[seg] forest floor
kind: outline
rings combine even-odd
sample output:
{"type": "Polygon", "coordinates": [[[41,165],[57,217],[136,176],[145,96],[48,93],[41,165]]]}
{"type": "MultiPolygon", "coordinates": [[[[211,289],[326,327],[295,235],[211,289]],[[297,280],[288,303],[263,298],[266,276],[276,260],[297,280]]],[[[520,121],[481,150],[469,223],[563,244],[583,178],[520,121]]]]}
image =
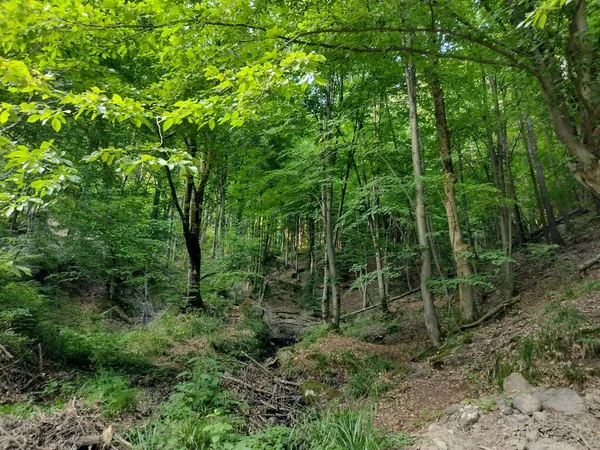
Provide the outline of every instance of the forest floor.
{"type": "MultiPolygon", "coordinates": [[[[600,265],[580,274],[573,272],[576,266],[600,253],[600,230],[597,221],[586,216],[578,221],[579,232],[568,236],[567,245],[551,258],[541,258],[523,253],[518,254],[518,301],[478,327],[449,336],[440,352],[424,358],[426,337],[421,322],[422,311],[419,302],[395,304],[393,310],[402,309],[400,332],[379,337],[376,321],[363,320],[366,326],[352,336],[331,333],[284,356],[295,376],[312,377],[336,387],[348,382],[342,354],[357,358],[376,357],[392,361],[396,368],[380,374],[386,388],[373,400],[376,426],[395,432],[409,433],[415,437],[415,449],[537,449],[541,450],[600,449],[600,341],[596,338],[570,340],[569,333],[597,332],[600,326],[600,265]],[[587,406],[575,412],[541,406],[548,411],[535,416],[524,414],[514,407],[515,393],[503,393],[503,381],[511,372],[522,372],[536,387],[536,395],[545,401],[548,394],[544,387],[568,389],[560,392],[567,395],[567,404],[588,401],[587,406]],[[569,313],[584,320],[575,324],[580,330],[569,330],[569,313]],[[466,425],[460,425],[469,414],[479,417],[466,425]],[[537,344],[551,347],[527,351],[537,344]],[[386,342],[373,343],[364,342],[364,338],[386,342]],[[557,348],[552,348],[552,337],[558,341],[557,348]],[[369,334],[368,326],[376,329],[369,334]]],[[[486,312],[505,301],[498,292],[486,299],[481,309],[486,312]]],[[[438,306],[442,311],[449,306],[441,301],[438,306]]],[[[353,309],[361,308],[356,300],[353,309]]]]}
{"type": "MultiPolygon", "coordinates": [[[[104,442],[111,442],[112,448],[130,448],[128,432],[155,415],[170,398],[178,372],[185,371],[189,360],[204,358],[209,351],[225,352],[238,358],[235,364],[224,363],[220,384],[249,406],[237,412],[245,417],[248,431],[254,432],[276,424],[286,425],[298,418],[309,405],[321,410],[334,401],[339,405],[372,409],[375,426],[383,430],[411,436],[411,448],[427,450],[583,450],[600,449],[600,264],[579,275],[573,268],[600,253],[600,223],[587,215],[577,219],[575,233],[565,233],[567,244],[564,248],[540,255],[543,245],[517,254],[518,300],[479,326],[459,332],[451,303],[441,297],[437,300],[445,340],[441,350],[429,350],[422,320],[422,310],[418,294],[393,304],[389,317],[370,310],[343,324],[339,332],[323,327],[300,300],[303,286],[288,269],[273,274],[259,315],[268,325],[277,353],[252,357],[240,345],[251,337],[241,325],[247,318],[247,303],[231,308],[224,323],[213,323],[213,319],[193,319],[186,325],[181,317],[160,319],[146,327],[117,325],[126,330],[124,344],[150,356],[155,373],[133,377],[133,383],[140,392],[134,407],[107,417],[100,409],[105,397],[94,402],[70,401],[58,408],[16,419],[0,415],[0,449],[28,449],[101,448],[104,442]],[[191,326],[203,331],[188,333],[191,326]],[[157,377],[156,373],[164,370],[167,376],[157,377]]],[[[21,404],[42,386],[41,378],[66,386],[71,382],[68,374],[53,373],[21,378],[22,391],[6,404],[21,404]]],[[[343,301],[347,313],[361,308],[358,291],[349,291],[343,301]]],[[[481,306],[482,314],[505,301],[499,293],[491,292],[481,306]]]]}

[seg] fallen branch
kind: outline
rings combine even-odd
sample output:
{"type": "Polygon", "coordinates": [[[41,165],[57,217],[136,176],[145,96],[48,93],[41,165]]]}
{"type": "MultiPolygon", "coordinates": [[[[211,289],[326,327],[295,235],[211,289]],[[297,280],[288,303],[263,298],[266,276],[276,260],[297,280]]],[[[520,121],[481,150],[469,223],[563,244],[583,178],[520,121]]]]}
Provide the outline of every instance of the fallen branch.
{"type": "MultiPolygon", "coordinates": [[[[378,303],[367,307],[353,312],[342,315],[341,318],[345,318],[360,314],[369,310],[382,306],[382,303],[378,303]]],[[[391,303],[406,297],[415,293],[420,292],[420,288],[417,288],[390,299],[387,302],[388,306],[391,303]]]]}
{"type": "Polygon", "coordinates": [[[0,349],[5,355],[8,359],[13,359],[14,357],[8,350],[4,345],[0,344],[0,349]]]}
{"type": "Polygon", "coordinates": [[[256,365],[264,372],[273,378],[277,383],[284,384],[289,386],[300,387],[300,383],[290,381],[282,379],[278,377],[274,374],[267,367],[263,365],[246,353],[244,352],[241,353],[256,365]]]}
{"type": "Polygon", "coordinates": [[[585,272],[588,269],[599,262],[600,262],[600,254],[595,257],[585,262],[577,267],[576,271],[579,273],[585,272]]]}
{"type": "Polygon", "coordinates": [[[505,309],[511,306],[516,303],[520,300],[520,296],[518,296],[502,303],[489,311],[479,319],[476,321],[468,324],[462,325],[459,329],[461,330],[473,328],[478,326],[492,317],[500,311],[505,309]]]}

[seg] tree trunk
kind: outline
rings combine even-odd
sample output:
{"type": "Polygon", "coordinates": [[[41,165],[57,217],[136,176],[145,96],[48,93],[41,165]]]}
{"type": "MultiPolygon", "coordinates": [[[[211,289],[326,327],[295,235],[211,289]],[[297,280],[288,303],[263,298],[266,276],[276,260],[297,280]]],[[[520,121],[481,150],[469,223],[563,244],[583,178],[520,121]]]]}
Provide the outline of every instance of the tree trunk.
{"type": "MultiPolygon", "coordinates": [[[[200,288],[201,272],[201,261],[202,257],[200,239],[201,220],[204,204],[205,191],[211,169],[212,157],[212,151],[208,151],[201,163],[199,174],[200,179],[197,186],[193,175],[188,173],[186,179],[186,190],[182,207],[179,202],[171,171],[166,165],[165,168],[173,202],[182,222],[183,235],[189,260],[188,281],[188,288],[187,292],[188,306],[194,308],[200,308],[204,306],[200,288]]],[[[192,157],[196,156],[198,149],[194,139],[187,142],[189,152],[192,157]]]]}
{"type": "Polygon", "coordinates": [[[442,164],[443,183],[445,192],[444,203],[448,221],[450,240],[456,265],[457,276],[461,278],[459,286],[460,309],[463,320],[467,322],[473,321],[476,313],[476,308],[472,286],[469,279],[472,275],[472,270],[467,255],[468,247],[463,241],[454,186],[456,182],[451,156],[450,138],[445,109],[444,95],[438,75],[434,71],[431,76],[431,89],[434,102],[436,126],[438,134],[439,148],[442,164]]]}
{"type": "Polygon", "coordinates": [[[535,134],[533,124],[529,115],[526,118],[526,125],[528,136],[528,144],[527,148],[534,166],[545,212],[548,223],[548,229],[551,242],[558,245],[564,245],[564,241],[559,233],[550,199],[548,193],[541,164],[537,154],[537,140],[535,134]]]}
{"type": "MultiPolygon", "coordinates": [[[[529,140],[527,136],[527,130],[522,117],[521,118],[521,126],[524,145],[527,158],[530,176],[532,183],[537,210],[541,223],[541,227],[544,231],[544,236],[546,243],[550,244],[550,239],[547,226],[543,203],[539,191],[538,183],[533,164],[529,150],[529,140]]],[[[534,224],[535,226],[535,219],[534,224]]]]}
{"type": "Polygon", "coordinates": [[[496,128],[497,145],[495,150],[492,146],[490,152],[495,185],[500,194],[500,204],[499,209],[501,242],[505,260],[502,265],[504,280],[504,295],[507,299],[513,296],[515,292],[514,269],[514,265],[512,261],[512,228],[510,214],[510,209],[507,203],[507,193],[505,175],[508,170],[508,166],[510,163],[508,159],[508,143],[505,124],[503,121],[500,109],[497,85],[495,76],[491,76],[489,80],[493,98],[493,104],[496,128]]]}
{"type": "Polygon", "coordinates": [[[431,277],[431,255],[428,236],[427,215],[425,204],[425,196],[422,175],[422,170],[419,143],[416,88],[416,69],[410,57],[405,67],[408,95],[412,159],[416,198],[415,209],[418,239],[421,256],[421,272],[420,277],[421,295],[423,300],[425,325],[431,342],[435,347],[440,347],[440,333],[434,301],[428,284],[431,277]]]}

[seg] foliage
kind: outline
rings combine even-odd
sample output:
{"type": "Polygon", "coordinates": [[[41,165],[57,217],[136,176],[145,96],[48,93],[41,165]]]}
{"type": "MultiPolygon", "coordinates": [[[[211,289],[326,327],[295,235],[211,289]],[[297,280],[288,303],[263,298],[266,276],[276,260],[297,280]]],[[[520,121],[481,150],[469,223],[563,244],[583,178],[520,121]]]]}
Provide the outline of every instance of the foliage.
{"type": "Polygon", "coordinates": [[[339,449],[360,450],[379,450],[400,448],[411,443],[407,435],[390,435],[377,430],[373,425],[371,412],[367,410],[360,410],[356,411],[349,408],[342,408],[328,412],[318,419],[306,423],[298,429],[297,434],[300,438],[300,448],[308,450],[335,450],[339,449]]]}
{"type": "Polygon", "coordinates": [[[114,373],[101,371],[96,374],[95,377],[86,380],[78,391],[78,395],[82,396],[93,405],[100,405],[103,414],[109,417],[112,417],[132,409],[135,405],[136,399],[139,393],[139,389],[132,387],[127,379],[120,375],[114,373]]]}

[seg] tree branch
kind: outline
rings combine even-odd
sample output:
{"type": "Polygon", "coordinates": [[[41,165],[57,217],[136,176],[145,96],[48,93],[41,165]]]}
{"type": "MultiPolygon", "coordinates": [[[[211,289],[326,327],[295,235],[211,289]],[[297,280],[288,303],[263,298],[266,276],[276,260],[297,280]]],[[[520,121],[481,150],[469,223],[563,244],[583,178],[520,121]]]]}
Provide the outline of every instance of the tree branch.
{"type": "Polygon", "coordinates": [[[180,205],[177,194],[175,186],[173,181],[171,172],[168,166],[164,166],[166,170],[168,182],[173,202],[178,213],[181,219],[184,230],[184,232],[187,232],[189,225],[187,220],[180,205]]]}

